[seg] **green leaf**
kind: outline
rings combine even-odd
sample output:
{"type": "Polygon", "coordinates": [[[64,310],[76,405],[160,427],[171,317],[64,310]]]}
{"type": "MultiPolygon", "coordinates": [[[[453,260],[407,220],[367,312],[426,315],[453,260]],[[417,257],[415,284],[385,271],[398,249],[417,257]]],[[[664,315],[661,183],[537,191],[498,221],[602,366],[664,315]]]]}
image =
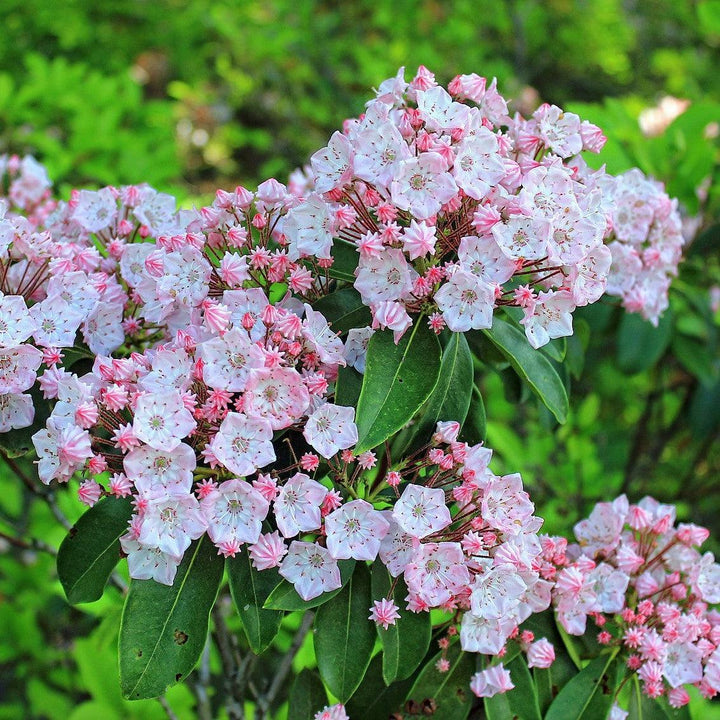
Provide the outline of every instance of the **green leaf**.
{"type": "Polygon", "coordinates": [[[699,384],[694,393],[689,412],[690,426],[695,437],[701,439],[710,436],[720,425],[720,380],[708,388],[699,384]]]}
{"type": "Polygon", "coordinates": [[[158,697],[170,686],[184,679],[196,664],[207,639],[209,617],[223,575],[224,561],[208,537],[204,536],[186,551],[172,586],[163,585],[152,580],[133,580],[126,599],[121,622],[119,643],[120,677],[123,694],[128,699],[158,697]]]}
{"type": "Polygon", "coordinates": [[[330,591],[308,601],[303,600],[294,588],[293,584],[284,579],[280,581],[268,596],[263,608],[273,610],[294,611],[311,609],[320,606],[339,594],[352,576],[355,565],[355,560],[338,560],[342,584],[341,588],[330,591]]]}
{"type": "Polygon", "coordinates": [[[271,592],[280,583],[280,576],[275,568],[258,571],[253,567],[249,554],[245,551],[227,561],[228,576],[231,593],[242,622],[250,647],[256,655],[265,651],[278,633],[284,612],[280,610],[265,609],[264,604],[271,592]]]}
{"type": "Polygon", "coordinates": [[[718,380],[718,366],[716,362],[716,354],[709,349],[707,343],[676,333],[672,339],[672,352],[683,367],[703,384],[707,386],[711,385],[718,380]]]}
{"type": "Polygon", "coordinates": [[[333,331],[342,334],[353,328],[361,328],[371,324],[372,318],[369,308],[363,303],[360,294],[352,287],[345,287],[321,298],[314,304],[313,309],[322,313],[330,324],[333,331]]]}
{"type": "Polygon", "coordinates": [[[510,701],[508,697],[508,693],[501,693],[488,698],[483,698],[483,704],[485,712],[486,720],[518,720],[510,705],[510,701]]]}
{"type": "Polygon", "coordinates": [[[440,652],[427,663],[406,698],[421,705],[426,700],[432,699],[436,705],[435,716],[444,720],[465,720],[473,704],[473,696],[468,686],[476,666],[476,655],[462,652],[458,642],[448,649],[446,656],[450,664],[450,669],[444,673],[439,672],[435,666],[438,660],[443,656],[440,652]]]}
{"type": "Polygon", "coordinates": [[[386,685],[382,677],[383,653],[378,653],[372,660],[366,672],[364,680],[353,695],[346,708],[350,718],[354,720],[375,720],[388,718],[401,707],[414,681],[414,675],[407,679],[386,685]]]}
{"type": "Polygon", "coordinates": [[[511,675],[511,679],[514,685],[514,689],[506,693],[510,709],[519,720],[542,720],[536,687],[524,656],[520,654],[506,665],[511,675]]]}
{"type": "Polygon", "coordinates": [[[51,413],[51,404],[43,395],[36,383],[29,391],[35,411],[33,423],[29,427],[12,430],[0,434],[0,448],[8,457],[13,458],[21,457],[33,451],[34,446],[31,439],[36,432],[46,426],[46,422],[51,413]]]}
{"type": "Polygon", "coordinates": [[[331,250],[331,254],[334,259],[333,265],[327,270],[330,277],[352,283],[356,280],[354,272],[358,265],[359,255],[357,248],[348,242],[336,239],[331,250]]]}
{"type": "Polygon", "coordinates": [[[485,441],[487,432],[487,421],[485,407],[481,393],[477,385],[473,383],[471,403],[468,414],[464,423],[460,434],[460,438],[472,445],[485,441]]]}
{"type": "Polygon", "coordinates": [[[338,368],[338,374],[335,387],[335,404],[345,406],[357,407],[363,381],[363,375],[352,367],[347,366],[338,368]]]}
{"type": "Polygon", "coordinates": [[[569,407],[568,397],[563,382],[546,356],[532,348],[521,331],[499,318],[495,318],[491,329],[482,331],[505,356],[519,376],[526,381],[535,393],[560,423],[565,423],[569,407]]]}
{"type": "Polygon", "coordinates": [[[444,348],[437,383],[429,398],[421,410],[420,418],[413,432],[413,441],[408,445],[411,451],[430,439],[438,421],[458,421],[462,426],[467,416],[471,400],[473,384],[473,360],[467,341],[463,333],[453,333],[444,348]]]}
{"type": "Polygon", "coordinates": [[[119,539],[127,530],[129,520],[132,514],[132,504],[129,498],[109,498],[104,498],[82,515],[60,545],[57,558],[57,569],[59,578],[68,601],[73,604],[96,601],[101,597],[106,583],[113,569],[119,561],[121,549],[119,539]]]}
{"type": "Polygon", "coordinates": [[[436,385],[441,364],[440,346],[437,337],[420,318],[416,318],[414,325],[396,345],[391,331],[376,332],[371,339],[368,348],[365,373],[357,410],[356,420],[359,438],[355,451],[358,454],[376,447],[400,429],[410,420],[431,394],[436,385]]]}
{"type": "Polygon", "coordinates": [[[690,720],[690,714],[688,706],[676,709],[669,706],[665,698],[657,699],[650,698],[642,692],[638,676],[634,674],[630,683],[630,698],[628,706],[628,720],[690,720]]]}
{"type": "MultiPolygon", "coordinates": [[[[383,647],[383,655],[382,672],[384,681],[388,685],[398,680],[403,680],[411,676],[422,661],[429,648],[432,630],[430,614],[426,612],[414,613],[406,609],[399,610],[400,618],[386,629],[377,625],[377,632],[383,647]]],[[[372,599],[377,600],[387,596],[392,584],[392,580],[385,566],[379,561],[372,565],[372,599]]],[[[409,591],[401,576],[396,583],[392,598],[399,608],[403,608],[409,591]]]]}
{"type": "Polygon", "coordinates": [[[672,321],[670,311],[666,311],[659,321],[658,327],[654,327],[650,322],[645,320],[637,314],[625,313],[621,319],[618,332],[617,359],[619,368],[627,374],[635,374],[652,367],[662,356],[670,343],[672,332],[672,321]]]}
{"type": "Polygon", "coordinates": [[[567,337],[554,338],[547,344],[540,349],[550,358],[560,363],[564,361],[567,351],[567,337]]]}
{"type": "Polygon", "coordinates": [[[327,705],[328,700],[326,691],[320,679],[316,673],[305,668],[297,676],[292,686],[289,697],[287,720],[313,720],[314,716],[327,705]]]}
{"type": "Polygon", "coordinates": [[[544,720],[598,720],[606,717],[613,702],[616,680],[616,666],[615,653],[608,655],[602,655],[594,660],[565,685],[551,705],[544,720]]]}
{"type": "Polygon", "coordinates": [[[320,675],[328,690],[343,703],[349,699],[361,683],[370,662],[376,636],[374,625],[368,618],[369,609],[372,603],[370,571],[365,563],[359,563],[349,581],[335,600],[320,607],[317,612],[315,620],[314,646],[320,675]]]}

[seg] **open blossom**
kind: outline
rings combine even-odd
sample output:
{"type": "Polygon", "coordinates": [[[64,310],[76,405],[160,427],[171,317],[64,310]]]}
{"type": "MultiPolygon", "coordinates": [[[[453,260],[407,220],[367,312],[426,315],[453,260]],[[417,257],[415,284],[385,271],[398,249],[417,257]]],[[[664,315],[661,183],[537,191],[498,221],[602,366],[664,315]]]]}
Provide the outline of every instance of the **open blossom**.
{"type": "Polygon", "coordinates": [[[309,531],[317,529],[321,523],[321,514],[320,507],[327,492],[326,488],[303,473],[295,473],[281,488],[274,502],[274,511],[278,528],[285,538],[290,538],[303,531],[309,531]]]}
{"type": "Polygon", "coordinates": [[[308,601],[328,591],[340,588],[342,583],[337,562],[326,549],[315,543],[293,541],[286,556],[282,561],[279,571],[282,576],[294,585],[295,589],[303,600],[308,601]]]}
{"type": "Polygon", "coordinates": [[[124,469],[127,477],[132,480],[138,491],[146,493],[162,488],[167,494],[186,494],[191,490],[196,461],[195,453],[190,446],[181,442],[172,451],[156,449],[146,445],[132,450],[126,455],[123,461],[124,469]]]}
{"type": "Polygon", "coordinates": [[[272,443],[272,429],[269,422],[263,418],[249,417],[241,413],[228,413],[210,444],[210,448],[216,459],[232,472],[244,477],[274,461],[276,457],[272,443]]]}
{"type": "Polygon", "coordinates": [[[379,551],[381,542],[389,530],[389,524],[380,511],[374,509],[371,504],[363,500],[354,500],[343,505],[328,515],[325,519],[325,525],[327,540],[327,546],[332,556],[338,559],[354,558],[358,560],[374,560],[379,551]]]}
{"type": "Polygon", "coordinates": [[[325,403],[308,416],[303,433],[304,437],[316,451],[326,458],[330,458],[340,450],[351,448],[357,443],[358,437],[357,427],[354,421],[355,409],[351,407],[344,407],[329,403],[325,403]]]}
{"type": "Polygon", "coordinates": [[[451,519],[450,512],[445,502],[445,492],[438,488],[429,488],[411,484],[404,489],[393,510],[393,518],[403,530],[414,537],[421,539],[450,525],[451,519]]]}
{"type": "Polygon", "coordinates": [[[266,418],[274,431],[286,428],[302,416],[308,407],[310,400],[309,394],[299,373],[293,368],[276,368],[251,369],[245,388],[244,400],[246,413],[252,416],[266,418]]]}
{"type": "Polygon", "coordinates": [[[459,268],[435,295],[435,299],[449,329],[455,332],[465,332],[471,329],[489,328],[492,324],[492,315],[495,304],[495,295],[493,287],[475,275],[459,268]]]}
{"type": "Polygon", "coordinates": [[[217,488],[210,491],[201,501],[201,511],[207,523],[207,533],[214,543],[219,546],[223,543],[256,543],[260,536],[263,521],[267,515],[270,503],[254,488],[244,480],[233,479],[221,483],[217,488]]]}
{"type": "Polygon", "coordinates": [[[133,426],[134,433],[137,438],[157,450],[165,450],[172,451],[180,444],[181,440],[195,429],[196,423],[191,414],[185,406],[179,393],[170,391],[159,393],[148,393],[139,397],[136,405],[133,426]]]}
{"type": "Polygon", "coordinates": [[[515,687],[511,679],[510,672],[500,663],[477,673],[473,677],[470,684],[471,689],[476,696],[481,697],[492,697],[497,694],[507,692],[515,687]]]}
{"type": "Polygon", "coordinates": [[[182,496],[178,495],[168,496],[161,495],[158,497],[149,499],[142,513],[137,540],[143,545],[157,548],[165,553],[176,556],[182,556],[189,546],[192,540],[199,538],[207,530],[207,523],[201,512],[197,499],[192,494],[182,496]]]}

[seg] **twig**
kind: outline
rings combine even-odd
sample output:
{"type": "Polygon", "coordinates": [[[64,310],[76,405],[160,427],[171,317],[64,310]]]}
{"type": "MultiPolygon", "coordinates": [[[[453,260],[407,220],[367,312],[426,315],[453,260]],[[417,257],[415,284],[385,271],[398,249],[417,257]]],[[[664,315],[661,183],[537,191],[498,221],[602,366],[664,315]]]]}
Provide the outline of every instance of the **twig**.
{"type": "Polygon", "coordinates": [[[178,720],[178,718],[170,706],[165,696],[163,695],[158,698],[159,703],[163,708],[169,720],[178,720]]]}
{"type": "Polygon", "coordinates": [[[212,610],[214,629],[213,635],[220,653],[223,670],[224,682],[227,699],[225,704],[229,720],[244,720],[243,698],[237,696],[237,678],[241,669],[236,662],[232,649],[228,630],[218,603],[212,610]]]}
{"type": "Polygon", "coordinates": [[[200,720],[213,720],[212,711],[207,691],[210,681],[210,635],[209,635],[203,650],[197,676],[198,678],[193,687],[193,692],[195,696],[197,704],[197,715],[200,720]]]}
{"type": "Polygon", "coordinates": [[[57,556],[57,550],[53,547],[39,540],[32,538],[25,540],[12,536],[4,532],[0,531],[0,539],[4,540],[16,547],[26,550],[45,552],[53,556],[57,556]]]}
{"type": "Polygon", "coordinates": [[[269,709],[286,680],[287,676],[291,669],[293,661],[304,641],[313,624],[314,616],[312,612],[306,612],[303,618],[300,626],[294,638],[290,648],[283,658],[274,677],[270,687],[265,695],[258,698],[258,708],[256,720],[264,720],[269,709]]]}

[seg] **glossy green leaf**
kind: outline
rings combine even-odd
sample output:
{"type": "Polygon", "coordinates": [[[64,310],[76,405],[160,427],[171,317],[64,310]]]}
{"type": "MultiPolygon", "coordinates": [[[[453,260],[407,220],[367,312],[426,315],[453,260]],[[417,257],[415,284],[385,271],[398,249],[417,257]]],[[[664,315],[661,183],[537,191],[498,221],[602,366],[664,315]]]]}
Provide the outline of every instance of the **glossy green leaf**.
{"type": "Polygon", "coordinates": [[[356,454],[372,449],[394,434],[409,421],[428,398],[436,386],[441,364],[441,350],[437,337],[427,326],[422,318],[417,318],[412,328],[408,330],[396,346],[392,331],[375,332],[369,343],[366,362],[366,369],[356,415],[359,439],[356,448],[356,454]]]}
{"type": "Polygon", "coordinates": [[[330,277],[352,283],[356,280],[354,272],[357,267],[359,259],[359,254],[356,247],[349,243],[341,240],[335,240],[331,252],[334,261],[332,266],[327,270],[330,277]]]}
{"type": "Polygon", "coordinates": [[[326,603],[318,609],[315,619],[314,647],[320,676],[330,692],[342,702],[347,702],[361,683],[370,662],[376,637],[374,624],[368,619],[369,609],[372,603],[370,571],[365,563],[359,563],[349,581],[332,603],[326,603]]]}
{"type": "Polygon", "coordinates": [[[652,367],[662,356],[670,343],[672,334],[672,321],[670,311],[666,311],[660,319],[657,328],[637,314],[624,313],[620,321],[617,343],[617,357],[618,365],[622,371],[628,374],[634,374],[652,367]]]}
{"type": "Polygon", "coordinates": [[[613,702],[616,680],[616,662],[614,654],[599,656],[588,665],[571,680],[564,687],[549,707],[545,720],[599,720],[606,717],[613,702]]]}
{"type": "Polygon", "coordinates": [[[358,292],[352,287],[344,287],[330,294],[320,298],[313,306],[315,310],[321,312],[329,323],[334,332],[342,334],[353,328],[361,328],[371,324],[372,318],[369,308],[364,304],[358,292]]]}
{"type": "Polygon", "coordinates": [[[183,680],[194,667],[206,642],[210,614],[223,575],[224,561],[206,535],[192,544],[183,557],[172,586],[167,586],[151,580],[132,580],[124,606],[119,638],[120,678],[123,695],[129,699],[157,697],[163,693],[167,687],[183,680]]]}
{"type": "Polygon", "coordinates": [[[234,602],[242,621],[244,631],[253,652],[258,655],[267,649],[277,634],[284,614],[283,610],[271,610],[264,608],[264,604],[270,594],[279,583],[281,578],[275,568],[259,571],[254,568],[248,553],[244,551],[227,561],[228,578],[231,592],[234,602]]]}
{"type": "Polygon", "coordinates": [[[699,385],[694,392],[689,411],[690,426],[696,438],[704,438],[710,436],[720,425],[720,380],[709,388],[699,385]]]}
{"type": "Polygon", "coordinates": [[[342,587],[325,593],[308,601],[303,600],[294,588],[293,584],[283,578],[269,594],[264,604],[264,609],[291,611],[305,610],[317,607],[339,594],[352,576],[355,566],[355,560],[340,560],[338,563],[341,575],[342,587]]]}
{"type": "Polygon", "coordinates": [[[453,333],[444,348],[437,383],[430,396],[420,412],[420,418],[413,430],[413,441],[409,444],[410,450],[415,449],[430,439],[438,421],[457,421],[462,425],[466,419],[470,405],[473,385],[473,360],[467,341],[463,333],[453,333]]]}
{"type": "MultiPolygon", "coordinates": [[[[382,672],[384,681],[388,685],[398,680],[403,680],[411,676],[422,661],[429,647],[432,631],[430,614],[426,612],[414,613],[405,609],[405,599],[409,592],[402,576],[397,580],[393,594],[393,600],[399,608],[400,618],[386,629],[377,625],[377,632],[383,647],[383,655],[382,672]]],[[[387,596],[392,584],[392,580],[385,566],[379,561],[372,566],[372,598],[378,600],[387,596]]]]}
{"type": "Polygon", "coordinates": [[[353,720],[385,720],[402,707],[407,694],[414,682],[414,675],[407,679],[386,685],[383,679],[382,672],[383,658],[382,653],[378,653],[373,658],[366,672],[364,680],[353,695],[346,707],[349,717],[353,720]]]}
{"type": "Polygon", "coordinates": [[[37,384],[30,389],[29,393],[32,398],[35,413],[33,422],[29,427],[12,430],[0,434],[0,450],[6,455],[11,458],[21,457],[34,451],[34,446],[31,438],[37,431],[45,427],[48,418],[51,412],[51,405],[49,400],[45,399],[37,384]]]}
{"type": "Polygon", "coordinates": [[[675,334],[672,340],[672,352],[683,367],[703,384],[709,386],[715,383],[718,379],[718,373],[720,369],[716,353],[704,342],[679,334],[675,334]]]}
{"type": "Polygon", "coordinates": [[[655,699],[650,698],[642,692],[641,684],[637,675],[633,675],[629,683],[630,689],[629,703],[627,707],[628,715],[627,720],[690,720],[690,712],[687,705],[681,708],[671,708],[665,698],[655,699]]]}
{"type": "Polygon", "coordinates": [[[121,549],[119,539],[127,530],[129,520],[132,514],[132,504],[129,498],[118,498],[108,497],[102,499],[94,506],[85,512],[69,532],[60,546],[57,558],[57,569],[59,578],[69,603],[93,602],[101,597],[108,579],[113,569],[119,561],[121,549]]]}
{"type": "Polygon", "coordinates": [[[318,675],[310,670],[304,669],[297,676],[293,684],[289,695],[287,720],[313,720],[316,714],[326,706],[328,701],[325,689],[318,675]]]}
{"type": "Polygon", "coordinates": [[[565,422],[569,408],[567,392],[561,379],[546,356],[532,348],[522,332],[510,324],[496,317],[493,322],[493,328],[482,331],[506,357],[515,371],[530,387],[561,424],[565,422]]]}
{"type": "Polygon", "coordinates": [[[540,349],[545,353],[548,357],[560,363],[564,361],[567,351],[567,337],[559,337],[552,340],[540,349]]]}
{"type": "Polygon", "coordinates": [[[423,702],[432,699],[436,705],[435,716],[444,720],[465,720],[472,706],[474,697],[469,687],[470,680],[476,669],[476,654],[461,652],[458,642],[448,649],[446,656],[450,663],[450,669],[444,673],[439,672],[435,665],[442,656],[441,652],[428,661],[408,694],[407,698],[422,706],[423,702]]]}
{"type": "Polygon", "coordinates": [[[485,441],[487,432],[487,418],[484,403],[481,392],[476,384],[473,383],[471,404],[460,434],[460,438],[464,441],[472,445],[485,441]]]}
{"type": "Polygon", "coordinates": [[[357,407],[363,381],[363,375],[352,367],[339,367],[336,381],[335,394],[335,404],[345,406],[357,407]]]}
{"type": "Polygon", "coordinates": [[[542,720],[537,691],[524,655],[519,654],[505,665],[511,675],[511,679],[515,687],[507,693],[507,697],[510,709],[519,720],[542,720]]]}

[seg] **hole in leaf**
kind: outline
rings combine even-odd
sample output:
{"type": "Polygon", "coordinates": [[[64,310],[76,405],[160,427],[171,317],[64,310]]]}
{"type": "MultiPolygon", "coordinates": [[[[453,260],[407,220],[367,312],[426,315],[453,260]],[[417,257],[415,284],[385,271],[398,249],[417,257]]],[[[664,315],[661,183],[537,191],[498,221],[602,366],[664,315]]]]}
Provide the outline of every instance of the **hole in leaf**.
{"type": "Polygon", "coordinates": [[[71,538],[75,537],[78,531],[77,528],[78,527],[72,526],[68,532],[68,536],[71,538]]]}
{"type": "Polygon", "coordinates": [[[140,658],[143,656],[143,651],[139,649],[136,651],[136,655],[139,659],[140,658]]]}
{"type": "Polygon", "coordinates": [[[184,632],[176,629],[174,632],[174,642],[179,645],[182,645],[186,643],[188,639],[188,635],[184,632]]]}
{"type": "Polygon", "coordinates": [[[178,681],[182,678],[182,673],[177,673],[175,676],[175,680],[178,681]]]}

